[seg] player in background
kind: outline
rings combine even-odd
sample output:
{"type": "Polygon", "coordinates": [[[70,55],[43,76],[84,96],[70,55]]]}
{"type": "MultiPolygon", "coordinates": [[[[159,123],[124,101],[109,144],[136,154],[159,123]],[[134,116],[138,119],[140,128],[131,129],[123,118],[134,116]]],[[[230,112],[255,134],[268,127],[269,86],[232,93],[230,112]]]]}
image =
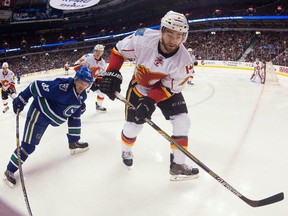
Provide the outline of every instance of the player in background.
{"type": "MultiPolygon", "coordinates": [[[[28,111],[24,128],[23,137],[21,144],[21,151],[20,155],[22,163],[25,162],[29,155],[33,153],[36,147],[40,142],[41,138],[49,125],[55,126],[59,126],[67,120],[68,122],[68,131],[67,136],[70,150],[70,154],[74,154],[86,151],[89,149],[87,142],[79,142],[81,131],[81,116],[85,110],[85,101],[87,97],[86,90],[92,84],[93,80],[92,73],[89,68],[82,66],[76,73],[75,77],[64,78],[60,78],[50,81],[43,81],[37,80],[32,83],[17,96],[13,101],[13,109],[15,113],[22,111],[28,102],[29,98],[34,97],[28,111]]],[[[6,178],[4,180],[11,188],[16,184],[16,180],[14,174],[18,169],[18,163],[17,148],[12,155],[8,164],[7,169],[4,174],[6,178]]]]}
{"type": "MultiPolygon", "coordinates": [[[[133,164],[133,157],[132,150],[137,138],[141,131],[146,118],[150,119],[157,105],[161,110],[164,116],[172,125],[172,138],[176,140],[183,148],[188,148],[188,134],[190,127],[190,120],[185,100],[181,92],[187,82],[193,71],[194,62],[183,44],[187,39],[189,27],[186,17],[182,14],[170,11],[161,19],[160,31],[146,28],[139,29],[133,34],[119,41],[113,49],[110,58],[106,73],[100,84],[101,91],[107,94],[111,100],[115,99],[115,91],[120,92],[120,86],[122,82],[122,76],[119,71],[121,68],[125,59],[136,60],[136,65],[134,70],[134,74],[128,88],[126,95],[127,100],[136,107],[136,110],[130,108],[126,105],[125,110],[126,120],[121,134],[122,146],[122,156],[123,162],[129,169],[133,164]]],[[[189,179],[198,177],[199,170],[185,164],[186,156],[171,143],[172,152],[170,155],[170,168],[171,180],[176,180],[180,178],[189,179]]]]}
{"type": "Polygon", "coordinates": [[[98,44],[94,46],[93,53],[86,54],[82,56],[79,60],[75,62],[76,67],[75,68],[79,67],[79,65],[86,65],[92,70],[95,81],[91,87],[88,91],[88,93],[91,89],[92,91],[97,93],[96,101],[95,103],[96,107],[96,110],[101,111],[105,111],[107,110],[103,105],[105,94],[100,91],[99,87],[99,83],[100,83],[102,79],[103,73],[106,73],[105,68],[106,70],[106,63],[102,56],[104,52],[105,46],[101,44],[98,44]]]}
{"type": "Polygon", "coordinates": [[[64,66],[65,75],[68,75],[69,71],[69,63],[67,61],[64,66]]]}
{"type": "Polygon", "coordinates": [[[254,71],[253,72],[252,77],[251,75],[250,80],[254,82],[258,76],[258,79],[259,77],[261,83],[264,84],[265,80],[265,76],[264,72],[265,74],[264,64],[258,59],[260,58],[256,58],[254,63],[253,64],[254,71]]]}
{"type": "Polygon", "coordinates": [[[9,66],[7,62],[3,62],[2,67],[0,70],[0,87],[2,88],[1,93],[2,100],[4,109],[3,108],[3,113],[6,113],[9,109],[8,100],[8,96],[10,96],[13,100],[17,95],[16,96],[15,80],[15,76],[13,72],[8,68],[9,66]]]}
{"type": "Polygon", "coordinates": [[[19,69],[18,69],[16,73],[17,80],[17,84],[20,84],[21,78],[21,73],[19,69]]]}
{"type": "MultiPolygon", "coordinates": [[[[198,65],[198,61],[197,63],[196,58],[194,54],[193,55],[193,51],[192,48],[188,48],[187,50],[189,53],[191,57],[194,62],[194,66],[197,66],[198,65]]],[[[194,84],[192,81],[194,77],[195,72],[194,67],[192,73],[192,74],[187,83],[187,84],[191,85],[195,85],[194,84]]]]}

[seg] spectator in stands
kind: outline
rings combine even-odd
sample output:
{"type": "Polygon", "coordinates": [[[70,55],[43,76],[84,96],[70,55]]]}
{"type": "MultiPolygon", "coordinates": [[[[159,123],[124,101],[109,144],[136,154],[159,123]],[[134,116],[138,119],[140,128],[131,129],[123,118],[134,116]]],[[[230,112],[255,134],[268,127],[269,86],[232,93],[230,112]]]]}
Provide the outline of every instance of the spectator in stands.
{"type": "Polygon", "coordinates": [[[41,34],[40,39],[40,43],[41,45],[45,45],[46,44],[46,40],[41,34]]]}
{"type": "Polygon", "coordinates": [[[213,13],[212,14],[213,17],[218,17],[222,14],[222,10],[220,9],[215,9],[213,13]]]}
{"type": "Polygon", "coordinates": [[[284,8],[280,5],[276,7],[278,8],[275,9],[275,14],[278,15],[282,15],[284,12],[284,8]]]}
{"type": "Polygon", "coordinates": [[[85,38],[87,33],[84,31],[82,31],[80,36],[80,40],[84,41],[85,38]]]}
{"type": "Polygon", "coordinates": [[[21,48],[23,51],[27,51],[27,41],[23,36],[21,43],[21,48]]]}
{"type": "Polygon", "coordinates": [[[246,13],[248,16],[252,16],[256,14],[256,9],[252,6],[248,8],[247,7],[246,13]]]}
{"type": "Polygon", "coordinates": [[[58,42],[64,42],[65,40],[65,39],[62,33],[61,33],[59,37],[58,38],[58,42]]]}

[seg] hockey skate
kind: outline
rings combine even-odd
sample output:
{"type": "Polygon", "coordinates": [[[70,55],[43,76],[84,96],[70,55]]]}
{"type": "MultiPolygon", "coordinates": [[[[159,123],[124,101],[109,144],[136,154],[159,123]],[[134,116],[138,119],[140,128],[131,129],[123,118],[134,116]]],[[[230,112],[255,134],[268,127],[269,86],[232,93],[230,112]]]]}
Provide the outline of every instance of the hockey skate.
{"type": "Polygon", "coordinates": [[[170,173],[171,175],[170,180],[173,181],[178,181],[194,179],[199,177],[198,172],[199,174],[199,169],[197,168],[193,168],[185,164],[176,164],[173,160],[174,157],[173,154],[170,154],[170,163],[171,161],[170,168],[170,173]]]}
{"type": "Polygon", "coordinates": [[[195,85],[194,84],[193,82],[189,80],[187,83],[187,84],[191,85],[195,85]]]}
{"type": "Polygon", "coordinates": [[[5,177],[5,179],[3,179],[6,184],[10,187],[13,188],[16,183],[16,180],[14,176],[14,173],[13,173],[8,170],[7,169],[4,173],[5,177]]]}
{"type": "Polygon", "coordinates": [[[96,103],[96,110],[103,111],[103,112],[108,110],[104,107],[99,105],[98,104],[96,101],[95,105],[96,103]]]}
{"type": "Polygon", "coordinates": [[[89,151],[89,147],[87,142],[80,142],[78,141],[74,143],[69,143],[70,154],[72,155],[87,151],[88,149],[89,151]]]}
{"type": "Polygon", "coordinates": [[[5,113],[9,110],[9,106],[7,106],[3,109],[3,113],[5,113]]]}
{"type": "Polygon", "coordinates": [[[133,163],[133,155],[131,151],[128,152],[122,151],[122,156],[123,162],[128,168],[128,169],[132,167],[133,163]]]}

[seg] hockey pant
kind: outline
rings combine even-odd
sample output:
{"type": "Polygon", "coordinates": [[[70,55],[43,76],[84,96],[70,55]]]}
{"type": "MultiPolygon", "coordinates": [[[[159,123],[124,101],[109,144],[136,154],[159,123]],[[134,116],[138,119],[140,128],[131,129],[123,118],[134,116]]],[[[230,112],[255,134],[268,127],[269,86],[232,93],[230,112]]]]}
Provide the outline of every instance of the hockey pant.
{"type": "Polygon", "coordinates": [[[2,88],[1,95],[4,108],[6,106],[8,106],[8,96],[10,96],[13,100],[16,96],[16,91],[15,87],[13,88],[8,88],[7,90],[3,90],[2,88]]]}

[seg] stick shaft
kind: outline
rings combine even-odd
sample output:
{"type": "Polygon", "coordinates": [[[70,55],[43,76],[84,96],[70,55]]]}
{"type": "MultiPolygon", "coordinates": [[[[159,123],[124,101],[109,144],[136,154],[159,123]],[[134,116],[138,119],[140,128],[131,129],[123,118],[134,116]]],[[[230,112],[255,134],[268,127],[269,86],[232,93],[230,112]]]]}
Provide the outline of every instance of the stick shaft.
{"type": "MultiPolygon", "coordinates": [[[[248,198],[243,195],[218,175],[209,168],[197,158],[187,150],[181,146],[181,145],[165,132],[151,120],[147,118],[145,118],[145,122],[147,123],[161,135],[167,140],[174,145],[183,153],[189,158],[193,161],[215,179],[223,186],[239,198],[249,205],[253,207],[257,207],[266,205],[274,203],[280,201],[284,199],[284,193],[279,193],[270,197],[260,200],[257,201],[248,199],[248,198]]],[[[115,92],[116,97],[121,101],[135,109],[135,107],[119,93],[115,92]]]]}
{"type": "Polygon", "coordinates": [[[26,206],[29,214],[29,216],[31,216],[33,215],[31,210],[29,202],[28,197],[26,190],[24,179],[24,176],[22,168],[21,153],[21,148],[19,140],[19,110],[17,110],[16,117],[16,140],[17,148],[18,166],[19,172],[21,184],[22,189],[25,201],[26,206]]]}

